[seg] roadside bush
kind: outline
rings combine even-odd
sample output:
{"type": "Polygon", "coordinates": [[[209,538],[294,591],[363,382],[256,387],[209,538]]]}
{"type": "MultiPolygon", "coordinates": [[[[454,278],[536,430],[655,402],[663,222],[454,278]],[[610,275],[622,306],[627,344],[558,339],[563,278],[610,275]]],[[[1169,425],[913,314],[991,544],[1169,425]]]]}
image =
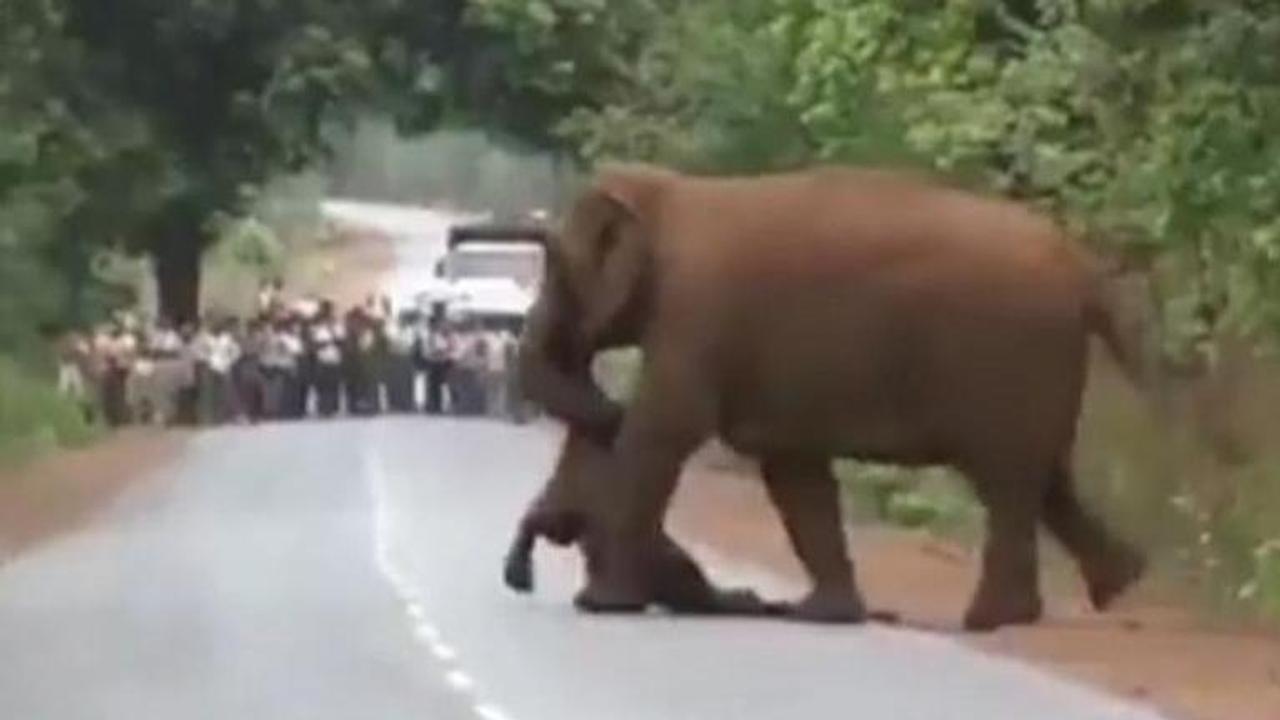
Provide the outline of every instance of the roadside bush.
{"type": "Polygon", "coordinates": [[[977,538],[981,530],[983,514],[981,506],[973,500],[962,478],[946,468],[904,469],[892,466],[841,460],[835,464],[835,473],[844,495],[846,515],[854,522],[880,522],[907,528],[924,530],[932,534],[959,539],[977,538]]]}
{"type": "Polygon", "coordinates": [[[7,468],[27,461],[45,452],[61,447],[79,446],[91,441],[98,429],[86,419],[81,408],[59,394],[48,381],[25,369],[9,358],[0,357],[0,464],[7,468]]]}
{"type": "Polygon", "coordinates": [[[620,402],[628,402],[633,395],[642,360],[640,352],[637,348],[624,348],[599,354],[593,363],[592,372],[595,379],[607,396],[620,402]]]}
{"type": "Polygon", "coordinates": [[[1086,500],[1150,553],[1160,576],[1174,580],[1176,588],[1190,589],[1208,610],[1227,617],[1262,618],[1280,622],[1280,450],[1270,435],[1280,419],[1280,370],[1273,362],[1248,353],[1237,355],[1224,343],[1218,362],[1209,372],[1168,382],[1157,401],[1158,416],[1143,410],[1133,391],[1105,366],[1097,365],[1088,391],[1076,461],[1077,481],[1086,500]]]}

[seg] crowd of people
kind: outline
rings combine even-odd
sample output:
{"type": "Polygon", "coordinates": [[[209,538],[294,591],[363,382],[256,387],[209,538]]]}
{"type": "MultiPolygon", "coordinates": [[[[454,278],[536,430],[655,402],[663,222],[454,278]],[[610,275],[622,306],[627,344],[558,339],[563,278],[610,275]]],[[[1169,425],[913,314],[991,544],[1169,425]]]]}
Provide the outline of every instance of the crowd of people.
{"type": "Polygon", "coordinates": [[[450,318],[439,306],[428,313],[412,308],[394,311],[388,298],[372,296],[340,313],[333,302],[310,296],[287,301],[277,280],[262,287],[253,317],[213,316],[178,326],[125,312],[87,333],[71,333],[61,345],[59,387],[112,427],[134,423],[202,425],[400,413],[501,417],[522,423],[529,413],[516,386],[517,337],[512,329],[471,319],[450,318]]]}

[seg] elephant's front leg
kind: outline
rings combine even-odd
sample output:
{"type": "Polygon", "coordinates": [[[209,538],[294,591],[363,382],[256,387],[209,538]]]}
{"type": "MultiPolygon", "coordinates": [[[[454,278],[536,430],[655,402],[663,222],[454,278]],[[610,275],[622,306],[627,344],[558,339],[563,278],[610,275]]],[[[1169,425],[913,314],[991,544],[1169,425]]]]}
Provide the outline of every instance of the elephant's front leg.
{"type": "Polygon", "coordinates": [[[854,623],[865,621],[867,614],[855,580],[853,568],[847,552],[841,519],[837,485],[827,457],[774,457],[763,458],[763,472],[771,500],[779,512],[792,545],[814,584],[811,592],[791,609],[791,613],[795,618],[817,622],[854,623]]]}

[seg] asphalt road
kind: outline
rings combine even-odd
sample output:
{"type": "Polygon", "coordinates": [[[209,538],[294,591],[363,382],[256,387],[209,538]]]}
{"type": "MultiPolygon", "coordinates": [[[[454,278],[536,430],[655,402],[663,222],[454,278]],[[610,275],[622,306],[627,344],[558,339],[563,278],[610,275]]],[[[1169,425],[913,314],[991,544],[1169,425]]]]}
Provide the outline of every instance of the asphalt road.
{"type": "MultiPolygon", "coordinates": [[[[539,555],[539,591],[532,597],[514,596],[500,584],[500,560],[517,516],[551,465],[559,430],[553,426],[399,418],[211,430],[197,436],[181,457],[86,530],[43,547],[0,570],[0,718],[7,720],[288,719],[735,720],[847,717],[904,720],[1035,718],[1039,720],[1153,720],[1158,715],[1106,698],[1022,665],[971,651],[947,638],[881,627],[819,627],[771,621],[582,616],[568,602],[580,580],[575,555],[544,548],[539,555]]],[[[770,594],[797,592],[774,578],[732,566],[694,547],[717,579],[755,585],[770,594]]],[[[420,265],[420,250],[406,249],[405,272],[420,265]]]]}

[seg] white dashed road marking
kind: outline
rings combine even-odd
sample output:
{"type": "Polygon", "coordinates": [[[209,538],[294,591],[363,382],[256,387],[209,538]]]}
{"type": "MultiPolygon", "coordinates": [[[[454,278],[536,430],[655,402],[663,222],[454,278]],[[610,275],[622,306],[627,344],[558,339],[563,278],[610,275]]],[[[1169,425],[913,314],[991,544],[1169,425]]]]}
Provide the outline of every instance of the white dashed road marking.
{"type": "Polygon", "coordinates": [[[468,696],[474,714],[482,720],[514,720],[511,716],[479,693],[475,679],[461,668],[456,650],[444,641],[438,627],[431,623],[418,590],[414,588],[397,564],[391,546],[391,524],[390,511],[386,498],[386,476],[374,449],[365,451],[365,475],[370,484],[372,499],[374,563],[401,601],[406,616],[412,624],[414,636],[439,662],[444,682],[455,691],[468,696]]]}

